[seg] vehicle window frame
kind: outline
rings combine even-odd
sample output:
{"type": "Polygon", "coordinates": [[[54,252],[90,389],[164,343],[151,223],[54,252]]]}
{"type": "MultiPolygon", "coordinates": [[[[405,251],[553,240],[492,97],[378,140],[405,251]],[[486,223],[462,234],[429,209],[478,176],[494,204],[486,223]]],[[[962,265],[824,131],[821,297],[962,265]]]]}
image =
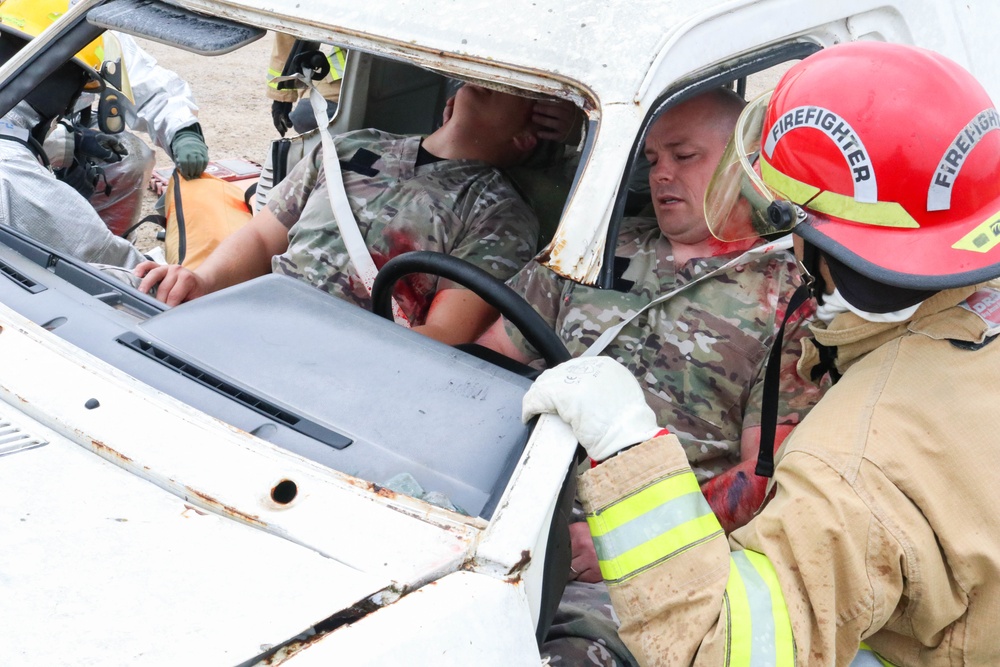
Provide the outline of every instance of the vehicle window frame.
{"type": "Polygon", "coordinates": [[[629,153],[628,167],[623,173],[609,223],[601,267],[596,284],[600,289],[611,289],[614,282],[613,270],[617,241],[625,211],[628,188],[643,152],[644,142],[652,124],[660,115],[673,106],[715,87],[733,85],[740,86],[740,81],[745,82],[746,77],[791,60],[801,59],[820,50],[822,46],[814,41],[797,40],[787,42],[745,55],[703,71],[665,90],[650,107],[629,153]]]}

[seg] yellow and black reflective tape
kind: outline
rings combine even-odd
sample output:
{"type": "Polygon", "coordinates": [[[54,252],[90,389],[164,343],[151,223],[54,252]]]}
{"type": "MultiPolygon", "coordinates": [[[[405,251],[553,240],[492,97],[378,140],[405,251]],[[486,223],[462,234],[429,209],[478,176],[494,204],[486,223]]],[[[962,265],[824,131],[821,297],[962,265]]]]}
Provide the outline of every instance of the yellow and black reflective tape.
{"type": "Polygon", "coordinates": [[[609,583],[617,583],[711,538],[724,535],[721,526],[704,497],[693,473],[686,471],[663,477],[587,517],[603,577],[609,583]]]}
{"type": "Polygon", "coordinates": [[[975,227],[951,247],[955,249],[983,253],[993,250],[1000,242],[1000,212],[997,212],[975,227]]]}
{"type": "Polygon", "coordinates": [[[789,615],[777,579],[773,566],[763,554],[747,550],[732,552],[729,577],[726,588],[726,623],[729,634],[727,665],[754,667],[792,667],[795,663],[795,648],[789,615]]]}
{"type": "MultiPolygon", "coordinates": [[[[335,47],[332,53],[326,56],[330,67],[329,81],[337,81],[343,79],[346,65],[346,52],[338,47],[335,47]]],[[[274,79],[282,76],[282,72],[269,67],[266,76],[267,86],[272,89],[277,90],[279,82],[274,79]]]]}
{"type": "Polygon", "coordinates": [[[266,77],[267,85],[270,88],[276,90],[278,89],[278,82],[274,80],[278,77],[282,76],[282,73],[272,68],[268,68],[266,77]]]}
{"type": "Polygon", "coordinates": [[[331,81],[341,80],[344,76],[346,63],[346,52],[339,47],[335,47],[332,53],[328,55],[328,60],[330,67],[330,77],[331,81]]]}

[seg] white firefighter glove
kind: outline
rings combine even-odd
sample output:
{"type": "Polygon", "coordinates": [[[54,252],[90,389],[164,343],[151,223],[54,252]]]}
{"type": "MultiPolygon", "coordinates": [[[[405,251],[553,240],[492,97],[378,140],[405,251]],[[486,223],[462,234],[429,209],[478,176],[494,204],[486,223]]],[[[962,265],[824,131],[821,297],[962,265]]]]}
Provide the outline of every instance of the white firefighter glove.
{"type": "Polygon", "coordinates": [[[542,373],[525,395],[522,406],[522,420],[526,422],[537,414],[545,413],[558,415],[571,427],[578,441],[595,461],[603,461],[623,449],[650,439],[660,431],[654,412],[646,403],[643,392],[631,372],[612,358],[598,356],[572,359],[542,373]]]}

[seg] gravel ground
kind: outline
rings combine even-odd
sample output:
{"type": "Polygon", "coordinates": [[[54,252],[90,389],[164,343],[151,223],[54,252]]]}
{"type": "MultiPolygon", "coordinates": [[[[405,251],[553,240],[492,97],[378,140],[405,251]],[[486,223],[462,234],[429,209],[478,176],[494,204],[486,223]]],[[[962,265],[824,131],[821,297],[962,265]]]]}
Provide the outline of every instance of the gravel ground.
{"type": "MultiPolygon", "coordinates": [[[[198,115],[212,159],[241,158],[262,164],[271,140],[279,137],[272,124],[270,113],[270,100],[266,98],[264,81],[273,37],[269,35],[239,50],[220,56],[203,56],[145,40],[138,40],[142,47],[155,57],[161,66],[175,71],[189,82],[200,110],[198,115]]],[[[160,243],[154,238],[159,226],[146,223],[131,238],[143,252],[160,243]]],[[[147,191],[143,204],[142,216],[152,213],[157,197],[152,191],[147,191]]],[[[172,161],[164,151],[157,149],[157,168],[172,167],[172,161]]]]}

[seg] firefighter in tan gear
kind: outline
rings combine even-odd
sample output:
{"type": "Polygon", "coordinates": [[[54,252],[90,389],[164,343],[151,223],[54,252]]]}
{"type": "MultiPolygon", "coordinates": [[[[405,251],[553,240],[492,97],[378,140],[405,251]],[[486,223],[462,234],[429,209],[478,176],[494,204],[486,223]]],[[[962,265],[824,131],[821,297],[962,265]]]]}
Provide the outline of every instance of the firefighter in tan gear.
{"type": "Polygon", "coordinates": [[[643,665],[998,665],[1000,645],[995,635],[1000,598],[1000,494],[993,462],[1000,456],[1000,430],[992,423],[1000,384],[1000,288],[990,281],[1000,275],[1000,178],[1000,116],[979,82],[954,62],[919,48],[862,41],[833,47],[803,60],[783,77],[772,94],[747,107],[708,191],[706,209],[712,231],[725,240],[791,228],[801,258],[823,299],[813,345],[803,357],[800,373],[824,359],[839,380],[781,446],[768,499],[748,525],[726,536],[703,498],[678,440],[659,428],[631,374],[611,358],[576,359],[543,374],[524,398],[524,416],[555,412],[569,423],[597,465],[582,476],[580,491],[625,642],[643,665]]]}
{"type": "MultiPolygon", "coordinates": [[[[292,74],[290,61],[302,47],[311,48],[307,42],[297,42],[293,36],[281,33],[275,33],[266,79],[268,98],[272,99],[272,119],[276,129],[282,137],[291,129],[300,134],[316,128],[315,118],[309,104],[294,104],[301,98],[305,100],[312,91],[294,87],[294,82],[281,82],[277,80],[280,76],[292,74]]],[[[327,102],[327,116],[333,117],[338,104],[346,60],[346,51],[334,46],[331,52],[324,54],[329,67],[329,73],[322,79],[314,83],[327,102]]]]}

